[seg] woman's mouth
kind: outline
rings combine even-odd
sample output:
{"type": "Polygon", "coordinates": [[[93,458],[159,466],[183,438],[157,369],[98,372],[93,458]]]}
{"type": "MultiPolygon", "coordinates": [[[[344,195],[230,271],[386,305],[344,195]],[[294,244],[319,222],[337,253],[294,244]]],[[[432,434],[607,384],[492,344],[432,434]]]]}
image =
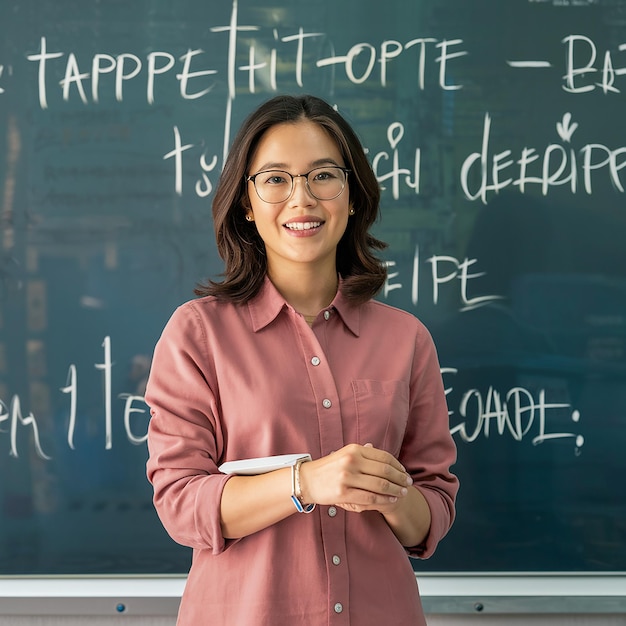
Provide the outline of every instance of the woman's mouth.
{"type": "Polygon", "coordinates": [[[321,221],[307,221],[305,222],[292,222],[284,224],[284,227],[291,231],[307,231],[318,228],[324,223],[321,221]]]}

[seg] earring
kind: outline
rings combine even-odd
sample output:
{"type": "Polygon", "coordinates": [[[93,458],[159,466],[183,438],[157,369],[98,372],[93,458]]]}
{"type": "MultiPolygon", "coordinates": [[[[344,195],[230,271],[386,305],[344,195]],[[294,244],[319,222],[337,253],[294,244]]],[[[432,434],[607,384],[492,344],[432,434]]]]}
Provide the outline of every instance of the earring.
{"type": "Polygon", "coordinates": [[[250,214],[246,214],[245,219],[249,222],[255,221],[252,215],[250,214]]]}
{"type": "Polygon", "coordinates": [[[355,211],[353,207],[351,207],[349,211],[349,215],[351,215],[351,216],[355,214],[355,211]]]}

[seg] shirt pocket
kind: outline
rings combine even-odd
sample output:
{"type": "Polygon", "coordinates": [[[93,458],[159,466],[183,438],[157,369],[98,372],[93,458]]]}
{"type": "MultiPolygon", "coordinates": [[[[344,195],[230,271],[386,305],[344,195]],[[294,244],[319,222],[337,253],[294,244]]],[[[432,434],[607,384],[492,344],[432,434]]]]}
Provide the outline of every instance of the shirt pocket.
{"type": "Polygon", "coordinates": [[[377,448],[386,450],[396,457],[399,455],[408,419],[409,405],[409,395],[408,386],[405,382],[397,380],[380,381],[376,380],[353,380],[352,385],[355,402],[356,414],[357,442],[362,445],[370,443],[377,448]]]}

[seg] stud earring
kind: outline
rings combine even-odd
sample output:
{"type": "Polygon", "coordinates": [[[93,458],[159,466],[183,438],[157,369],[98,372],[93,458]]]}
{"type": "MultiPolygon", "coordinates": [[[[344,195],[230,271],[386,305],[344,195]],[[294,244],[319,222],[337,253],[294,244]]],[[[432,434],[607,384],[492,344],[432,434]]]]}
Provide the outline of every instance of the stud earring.
{"type": "Polygon", "coordinates": [[[246,214],[245,218],[248,222],[252,222],[253,220],[253,216],[250,214],[246,214]]]}
{"type": "Polygon", "coordinates": [[[352,206],[349,210],[349,215],[351,215],[351,216],[355,214],[355,211],[353,207],[352,206]]]}

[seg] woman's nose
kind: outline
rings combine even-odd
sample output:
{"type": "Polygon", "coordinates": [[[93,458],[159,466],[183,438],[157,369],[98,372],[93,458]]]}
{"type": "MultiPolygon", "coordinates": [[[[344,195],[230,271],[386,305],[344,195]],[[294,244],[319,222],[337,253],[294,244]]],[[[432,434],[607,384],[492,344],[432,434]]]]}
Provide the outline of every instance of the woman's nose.
{"type": "Polygon", "coordinates": [[[302,175],[293,177],[293,188],[291,196],[289,200],[291,202],[301,206],[307,206],[316,203],[316,198],[311,193],[307,184],[306,176],[302,175]]]}

